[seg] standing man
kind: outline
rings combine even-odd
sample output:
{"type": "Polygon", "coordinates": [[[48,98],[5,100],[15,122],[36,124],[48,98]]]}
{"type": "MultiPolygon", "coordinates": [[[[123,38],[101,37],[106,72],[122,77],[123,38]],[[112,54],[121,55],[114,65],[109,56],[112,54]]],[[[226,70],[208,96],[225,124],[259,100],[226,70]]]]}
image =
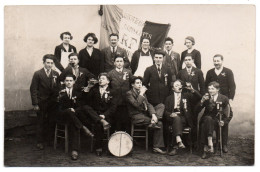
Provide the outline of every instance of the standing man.
{"type": "Polygon", "coordinates": [[[77,52],[76,48],[72,45],[71,46],[70,42],[73,38],[73,37],[70,32],[64,32],[60,34],[60,38],[62,41],[63,42],[59,45],[55,47],[55,49],[54,54],[57,60],[56,62],[55,60],[55,66],[62,72],[68,65],[68,55],[71,53],[77,53],[77,52]]]}
{"type": "Polygon", "coordinates": [[[118,131],[126,131],[130,134],[130,121],[127,109],[126,98],[126,92],[130,90],[130,81],[132,77],[132,74],[130,70],[123,67],[124,66],[125,58],[123,58],[124,54],[117,54],[115,58],[115,60],[114,64],[116,67],[115,69],[111,70],[108,74],[111,79],[111,87],[113,91],[118,93],[118,104],[116,112],[114,116],[115,126],[115,130],[118,131]]]}
{"type": "Polygon", "coordinates": [[[131,90],[127,92],[126,97],[127,95],[127,103],[129,114],[134,125],[141,125],[148,126],[154,129],[153,134],[153,151],[157,153],[163,154],[167,153],[160,148],[164,148],[163,129],[163,123],[159,120],[161,119],[163,115],[164,109],[165,108],[163,104],[160,104],[154,107],[149,103],[146,97],[145,93],[147,89],[146,87],[142,85],[142,77],[138,77],[134,76],[131,82],[132,89],[131,90]]]}
{"type": "Polygon", "coordinates": [[[154,54],[152,50],[150,50],[150,39],[144,37],[141,41],[141,49],[136,50],[133,55],[132,58],[130,67],[131,67],[133,75],[136,76],[144,76],[144,72],[146,68],[152,65],[153,65],[153,58],[154,54]]]}
{"type": "MultiPolygon", "coordinates": [[[[219,83],[219,93],[226,96],[229,100],[229,104],[231,108],[231,114],[233,114],[232,108],[233,100],[235,95],[236,85],[234,79],[233,71],[225,67],[223,67],[223,61],[224,59],[222,55],[221,54],[217,54],[213,57],[213,61],[215,68],[211,69],[207,72],[205,84],[206,87],[208,87],[210,82],[215,81],[219,83]]],[[[228,140],[228,128],[229,126],[227,122],[222,128],[223,138],[223,151],[224,153],[228,152],[228,146],[227,148],[228,140]]]]}
{"type": "Polygon", "coordinates": [[[30,89],[31,96],[33,108],[37,113],[37,148],[41,150],[44,149],[44,143],[51,140],[50,134],[54,131],[50,131],[51,127],[49,121],[50,123],[51,112],[55,111],[57,104],[57,100],[59,88],[59,83],[58,79],[59,75],[56,71],[52,70],[52,68],[54,65],[54,60],[55,56],[50,54],[47,54],[43,56],[43,63],[44,67],[34,73],[31,84],[30,89]]]}
{"type": "Polygon", "coordinates": [[[220,88],[220,84],[215,81],[208,83],[208,93],[203,96],[200,103],[198,107],[198,111],[201,111],[205,106],[205,110],[203,115],[201,119],[200,142],[204,146],[203,151],[202,158],[205,159],[207,155],[207,152],[213,153],[214,151],[213,143],[212,139],[213,135],[213,131],[216,130],[217,136],[219,135],[219,128],[221,125],[222,129],[222,136],[223,152],[225,153],[228,151],[227,146],[228,133],[227,132],[228,125],[233,116],[232,112],[228,117],[228,114],[224,114],[221,121],[219,121],[218,109],[217,108],[217,103],[220,103],[224,111],[223,110],[224,113],[229,103],[229,101],[227,97],[226,96],[219,93],[220,88]]]}
{"type": "Polygon", "coordinates": [[[215,68],[211,69],[207,72],[206,77],[205,86],[208,87],[208,84],[213,81],[215,81],[219,83],[220,85],[220,93],[228,97],[229,98],[229,102],[231,105],[232,107],[232,103],[235,95],[236,85],[234,79],[233,71],[223,66],[223,61],[224,59],[222,55],[221,54],[217,54],[213,57],[213,61],[215,68]]]}
{"type": "Polygon", "coordinates": [[[126,50],[125,50],[117,45],[119,40],[119,38],[118,34],[114,33],[113,33],[109,35],[110,42],[110,46],[105,48],[102,50],[101,51],[104,62],[104,71],[107,72],[108,72],[115,68],[114,63],[116,54],[121,54],[119,55],[123,56],[125,63],[124,61],[124,66],[125,68],[129,68],[130,64],[129,60],[127,56],[126,50]]]}
{"type": "Polygon", "coordinates": [[[148,89],[147,94],[148,101],[154,106],[155,106],[161,103],[164,103],[166,97],[170,94],[171,86],[172,79],[170,69],[163,65],[164,51],[160,50],[157,50],[154,55],[154,60],[155,64],[145,69],[143,83],[148,89]]]}
{"type": "Polygon", "coordinates": [[[88,83],[89,79],[91,79],[95,78],[95,75],[91,73],[85,68],[79,67],[79,63],[78,54],[76,53],[72,53],[68,56],[69,62],[69,66],[61,73],[59,78],[60,81],[64,81],[66,76],[69,74],[73,75],[76,77],[74,86],[73,86],[75,90],[80,91],[82,91],[84,86],[85,87],[86,87],[88,83]]]}
{"type": "Polygon", "coordinates": [[[173,83],[176,79],[178,72],[180,68],[180,57],[179,53],[176,52],[172,50],[173,46],[174,43],[172,38],[168,37],[165,40],[165,50],[166,54],[164,60],[163,59],[163,64],[169,68],[170,68],[172,75],[172,81],[173,83]]]}
{"type": "Polygon", "coordinates": [[[201,69],[201,55],[199,51],[195,49],[194,49],[193,45],[195,45],[195,39],[193,37],[189,36],[185,38],[185,42],[184,44],[188,49],[182,52],[181,57],[181,63],[180,70],[184,68],[185,68],[184,59],[185,58],[187,54],[192,54],[192,56],[194,60],[194,67],[201,69]]]}

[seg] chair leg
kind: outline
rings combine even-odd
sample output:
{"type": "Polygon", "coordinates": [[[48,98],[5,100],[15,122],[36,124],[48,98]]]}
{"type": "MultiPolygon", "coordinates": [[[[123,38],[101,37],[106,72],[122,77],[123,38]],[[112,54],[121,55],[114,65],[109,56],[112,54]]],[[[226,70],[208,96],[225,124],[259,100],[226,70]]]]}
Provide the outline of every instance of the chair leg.
{"type": "Polygon", "coordinates": [[[79,134],[79,145],[78,146],[80,151],[81,149],[81,142],[80,133],[80,129],[78,130],[79,134]]]}
{"type": "Polygon", "coordinates": [[[146,127],[146,151],[148,151],[148,127],[146,127]]]}
{"type": "Polygon", "coordinates": [[[68,153],[69,142],[68,135],[68,125],[65,125],[65,153],[68,153]]]}
{"type": "Polygon", "coordinates": [[[192,145],[193,147],[192,138],[192,134],[190,129],[189,133],[190,147],[190,154],[192,154],[192,145]]]}
{"type": "Polygon", "coordinates": [[[134,131],[134,126],[135,125],[131,124],[131,136],[133,139],[134,131]]]}
{"type": "Polygon", "coordinates": [[[55,130],[54,143],[54,150],[56,150],[57,144],[57,125],[56,123],[55,130]]]}

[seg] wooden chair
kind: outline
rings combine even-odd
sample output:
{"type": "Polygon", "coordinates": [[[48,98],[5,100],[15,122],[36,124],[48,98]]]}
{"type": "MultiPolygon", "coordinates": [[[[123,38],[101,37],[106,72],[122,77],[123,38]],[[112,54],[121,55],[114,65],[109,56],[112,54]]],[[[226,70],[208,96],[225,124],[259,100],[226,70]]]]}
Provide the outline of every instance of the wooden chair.
{"type": "Polygon", "coordinates": [[[131,125],[131,136],[133,139],[136,138],[145,138],[146,140],[146,145],[145,143],[146,151],[148,151],[148,126],[142,126],[134,125],[132,122],[131,125]],[[135,132],[139,132],[139,134],[141,133],[145,133],[145,135],[135,135],[135,132]]]}

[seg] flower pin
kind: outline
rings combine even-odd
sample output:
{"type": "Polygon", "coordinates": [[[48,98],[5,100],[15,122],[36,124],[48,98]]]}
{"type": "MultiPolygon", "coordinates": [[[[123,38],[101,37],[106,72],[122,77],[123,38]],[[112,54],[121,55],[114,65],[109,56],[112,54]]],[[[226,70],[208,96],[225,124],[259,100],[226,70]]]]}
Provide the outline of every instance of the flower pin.
{"type": "Polygon", "coordinates": [[[192,71],[191,76],[194,76],[195,75],[194,71],[192,71]]]}
{"type": "Polygon", "coordinates": [[[82,76],[84,74],[81,72],[80,71],[79,76],[82,76]]]}
{"type": "Polygon", "coordinates": [[[76,102],[76,98],[78,97],[75,96],[70,99],[72,99],[75,104],[76,102]]]}
{"type": "Polygon", "coordinates": [[[168,79],[167,81],[168,74],[166,74],[164,75],[165,79],[165,86],[167,86],[167,83],[168,79]]]}
{"type": "Polygon", "coordinates": [[[224,72],[220,74],[225,77],[226,75],[226,73],[224,72]]]}

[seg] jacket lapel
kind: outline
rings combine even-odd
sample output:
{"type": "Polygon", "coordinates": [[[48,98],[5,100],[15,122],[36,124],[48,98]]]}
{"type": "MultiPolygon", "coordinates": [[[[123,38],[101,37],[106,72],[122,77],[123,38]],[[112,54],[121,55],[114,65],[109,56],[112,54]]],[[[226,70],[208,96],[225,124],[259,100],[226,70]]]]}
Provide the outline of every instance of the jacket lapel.
{"type": "MultiPolygon", "coordinates": [[[[44,69],[43,67],[40,73],[41,76],[43,80],[46,85],[46,86],[50,88],[51,86],[49,82],[49,78],[50,79],[47,75],[44,69]]],[[[51,75],[50,73],[50,77],[53,77],[51,75]]],[[[51,71],[51,73],[52,73],[52,72],[51,71]]]]}

